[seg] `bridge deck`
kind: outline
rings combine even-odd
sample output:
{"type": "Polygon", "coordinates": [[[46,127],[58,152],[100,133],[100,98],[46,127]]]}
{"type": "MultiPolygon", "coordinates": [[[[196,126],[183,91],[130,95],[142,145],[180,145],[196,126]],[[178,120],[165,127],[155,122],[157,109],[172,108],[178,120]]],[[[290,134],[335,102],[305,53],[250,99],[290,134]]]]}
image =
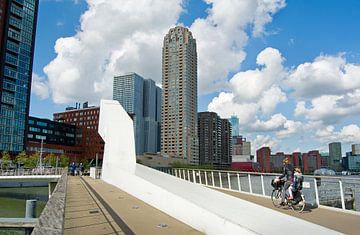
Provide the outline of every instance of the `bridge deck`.
{"type": "Polygon", "coordinates": [[[65,234],[85,234],[90,232],[93,234],[161,234],[201,234],[201,233],[181,222],[160,211],[115,187],[106,183],[101,180],[94,180],[88,177],[69,177],[68,184],[68,188],[65,213],[65,234]]]}
{"type": "Polygon", "coordinates": [[[346,234],[359,234],[360,228],[360,216],[358,215],[332,210],[321,208],[305,208],[304,212],[300,213],[296,212],[291,209],[287,210],[288,209],[278,208],[274,207],[270,199],[265,197],[251,195],[238,192],[227,191],[223,190],[218,190],[224,193],[258,204],[265,207],[270,208],[289,215],[311,222],[340,232],[346,234]]]}

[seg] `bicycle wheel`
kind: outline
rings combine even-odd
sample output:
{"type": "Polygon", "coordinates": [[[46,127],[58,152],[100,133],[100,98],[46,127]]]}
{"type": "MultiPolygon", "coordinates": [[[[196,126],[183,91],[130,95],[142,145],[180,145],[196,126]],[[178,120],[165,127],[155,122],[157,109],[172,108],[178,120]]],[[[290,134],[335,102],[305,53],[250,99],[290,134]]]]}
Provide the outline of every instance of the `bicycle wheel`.
{"type": "Polygon", "coordinates": [[[280,207],[281,205],[282,196],[282,192],[279,190],[275,189],[275,191],[274,189],[271,195],[271,198],[272,202],[275,207],[280,207]]]}
{"type": "Polygon", "coordinates": [[[306,202],[305,204],[305,199],[303,195],[301,195],[302,199],[301,201],[295,204],[292,204],[291,206],[294,211],[301,212],[304,210],[305,206],[306,202]]]}

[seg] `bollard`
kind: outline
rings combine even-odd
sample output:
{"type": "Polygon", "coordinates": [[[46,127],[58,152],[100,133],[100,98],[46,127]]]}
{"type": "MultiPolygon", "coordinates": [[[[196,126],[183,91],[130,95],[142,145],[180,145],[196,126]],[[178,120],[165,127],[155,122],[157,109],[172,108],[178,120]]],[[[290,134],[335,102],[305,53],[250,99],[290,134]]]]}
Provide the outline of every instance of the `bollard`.
{"type": "Polygon", "coordinates": [[[36,218],[36,204],[37,200],[26,200],[26,207],[25,218],[36,218]]]}
{"type": "MultiPolygon", "coordinates": [[[[26,200],[26,205],[25,218],[36,218],[36,204],[37,200],[26,200]]],[[[25,228],[25,235],[30,235],[32,232],[33,228],[25,228]]]]}

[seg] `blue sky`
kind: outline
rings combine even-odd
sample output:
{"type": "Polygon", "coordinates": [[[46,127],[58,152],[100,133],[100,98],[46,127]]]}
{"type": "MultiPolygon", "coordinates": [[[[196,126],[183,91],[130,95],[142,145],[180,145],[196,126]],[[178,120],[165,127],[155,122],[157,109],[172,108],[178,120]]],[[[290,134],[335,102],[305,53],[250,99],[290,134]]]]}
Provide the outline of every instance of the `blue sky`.
{"type": "MultiPolygon", "coordinates": [[[[132,6],[143,3],[109,0],[102,5],[93,0],[87,1],[93,4],[90,10],[87,2],[68,0],[40,0],[34,67],[36,81],[31,98],[30,114],[39,117],[52,118],[52,113],[62,111],[68,105],[86,101],[94,97],[109,97],[111,74],[124,72],[129,69],[160,82],[161,70],[157,63],[161,58],[161,40],[164,30],[176,24],[182,24],[190,28],[197,40],[198,46],[200,92],[198,110],[203,111],[209,110],[218,112],[223,118],[235,113],[240,119],[241,133],[253,142],[253,150],[264,145],[270,145],[274,151],[290,152],[295,150],[306,151],[313,149],[326,150],[327,143],[334,141],[342,141],[345,152],[349,150],[349,144],[360,142],[359,123],[360,110],[355,104],[353,108],[343,105],[360,100],[358,83],[360,76],[356,76],[360,62],[360,38],[358,13],[360,9],[360,2],[355,0],[312,1],[296,0],[272,0],[272,4],[257,6],[250,0],[239,1],[239,5],[233,5],[216,0],[206,2],[194,0],[173,0],[171,5],[162,4],[144,5],[144,9],[148,8],[144,19],[133,17],[144,13],[132,6]],[[109,7],[115,12],[119,10],[119,18],[110,19],[100,11],[109,7]],[[87,38],[98,41],[99,48],[90,47],[87,38]],[[126,13],[116,8],[116,4],[129,6],[126,13]],[[219,51],[209,52],[208,45],[219,45],[219,51]],[[207,61],[213,62],[218,66],[218,70],[206,66],[207,61]],[[96,27],[94,23],[103,21],[105,29],[96,27]],[[92,71],[91,65],[99,65],[102,71],[92,71]],[[88,14],[81,23],[80,15],[97,11],[94,15],[88,14]],[[65,38],[58,41],[58,53],[53,49],[58,38],[65,38]],[[261,66],[255,63],[260,56],[264,62],[261,66]],[[91,50],[91,52],[77,52],[79,48],[91,50]],[[131,53],[138,53],[137,57],[131,57],[131,53]],[[159,21],[158,14],[165,14],[159,21]],[[266,9],[258,15],[258,9],[266,9]],[[338,72],[343,75],[331,77],[338,72]],[[279,61],[274,66],[271,61],[279,61]],[[92,95],[92,87],[97,95],[92,95]],[[70,63],[73,69],[66,68],[70,63]],[[118,46],[113,39],[119,40],[118,46]],[[241,84],[253,84],[248,87],[241,84]],[[100,33],[94,35],[97,29],[100,33]],[[355,81],[351,86],[349,81],[355,81]],[[330,69],[339,67],[334,71],[330,69]]],[[[96,104],[99,99],[89,100],[96,104]]]]}

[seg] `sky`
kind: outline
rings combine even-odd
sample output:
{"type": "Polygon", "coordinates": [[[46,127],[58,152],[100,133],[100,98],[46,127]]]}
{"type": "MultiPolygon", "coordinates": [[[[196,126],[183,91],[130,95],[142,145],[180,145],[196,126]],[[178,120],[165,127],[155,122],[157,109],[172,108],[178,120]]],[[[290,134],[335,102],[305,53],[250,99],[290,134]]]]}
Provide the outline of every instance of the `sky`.
{"type": "Polygon", "coordinates": [[[252,142],[252,153],[262,146],[270,146],[273,152],[306,152],[312,150],[328,151],[328,143],[336,141],[342,142],[343,152],[350,151],[350,144],[360,143],[360,38],[359,23],[360,0],[319,0],[315,1],[295,0],[165,0],[40,0],[36,39],[30,112],[32,116],[51,119],[54,112],[61,112],[68,106],[87,101],[91,104],[98,105],[101,98],[112,99],[112,77],[127,72],[135,72],[146,78],[151,78],[161,85],[161,50],[163,37],[172,26],[181,25],[189,27],[197,42],[198,64],[198,111],[214,111],[224,119],[236,114],[240,121],[240,133],[252,142]]]}

